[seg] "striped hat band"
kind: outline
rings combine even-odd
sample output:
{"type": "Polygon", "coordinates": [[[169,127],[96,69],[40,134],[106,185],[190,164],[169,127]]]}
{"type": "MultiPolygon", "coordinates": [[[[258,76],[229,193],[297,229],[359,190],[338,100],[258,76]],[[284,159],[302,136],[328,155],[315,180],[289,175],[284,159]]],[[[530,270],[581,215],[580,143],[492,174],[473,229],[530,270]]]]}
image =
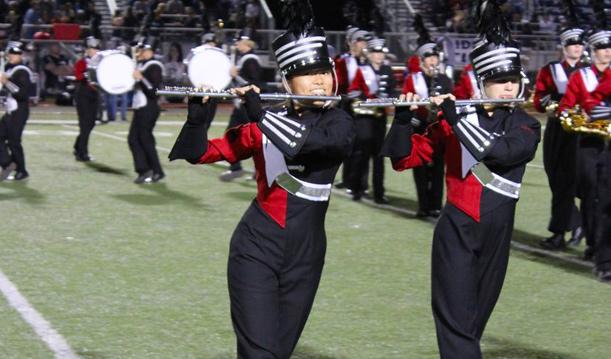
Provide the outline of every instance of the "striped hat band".
{"type": "Polygon", "coordinates": [[[374,50],[383,51],[385,44],[385,39],[379,38],[375,38],[368,41],[368,49],[374,50]]]}
{"type": "Polygon", "coordinates": [[[562,43],[566,43],[567,41],[575,39],[580,40],[584,33],[583,29],[574,28],[570,28],[565,30],[560,33],[560,39],[562,43]]]}
{"type": "Polygon", "coordinates": [[[326,53],[326,38],[323,36],[316,36],[303,38],[290,42],[277,49],[274,53],[280,68],[282,69],[288,66],[292,63],[311,58],[318,54],[321,49],[324,48],[326,53]]]}
{"type": "Polygon", "coordinates": [[[611,42],[611,31],[603,30],[604,31],[600,31],[596,32],[588,37],[588,43],[593,46],[595,46],[611,42]]]}
{"type": "Polygon", "coordinates": [[[428,55],[432,55],[437,54],[437,44],[435,43],[426,43],[416,49],[416,53],[421,57],[425,57],[428,55]]]}
{"type": "Polygon", "coordinates": [[[472,59],[472,63],[476,74],[484,74],[498,68],[521,68],[519,55],[521,51],[517,48],[511,47],[502,47],[491,50],[479,55],[472,59]]]}

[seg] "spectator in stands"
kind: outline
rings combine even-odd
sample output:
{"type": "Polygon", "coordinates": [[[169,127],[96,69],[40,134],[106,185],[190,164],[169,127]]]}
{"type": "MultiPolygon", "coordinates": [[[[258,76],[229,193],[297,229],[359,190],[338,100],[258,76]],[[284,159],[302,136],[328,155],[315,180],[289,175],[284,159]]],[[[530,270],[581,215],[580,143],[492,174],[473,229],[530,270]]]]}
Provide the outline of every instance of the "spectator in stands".
{"type": "Polygon", "coordinates": [[[556,22],[550,13],[543,13],[539,18],[538,24],[539,28],[540,31],[550,33],[555,33],[556,31],[557,26],[556,22]]]}
{"type": "Polygon", "coordinates": [[[179,0],[168,0],[166,3],[166,8],[165,13],[168,14],[183,14],[185,9],[181,1],[179,0]]]}
{"type": "Polygon", "coordinates": [[[74,6],[71,2],[67,2],[66,4],[65,2],[62,8],[62,22],[67,23],[74,23],[76,16],[75,9],[74,11],[74,6]]]}
{"type": "Polygon", "coordinates": [[[173,84],[177,85],[181,84],[184,75],[186,71],[186,67],[183,61],[183,55],[181,45],[176,42],[171,43],[164,63],[165,67],[165,73],[169,84],[173,84]]]}
{"type": "Polygon", "coordinates": [[[186,7],[185,8],[185,18],[181,20],[185,27],[189,28],[193,28],[200,27],[200,22],[201,20],[195,13],[194,7],[188,6],[186,7]]]}
{"type": "MultiPolygon", "coordinates": [[[[41,23],[40,10],[40,5],[38,1],[33,1],[30,8],[26,11],[23,22],[24,25],[37,25],[41,23]]],[[[25,38],[32,38],[33,34],[38,30],[34,27],[28,27],[25,32],[25,38]]]]}
{"type": "Polygon", "coordinates": [[[71,75],[74,71],[69,61],[68,57],[63,54],[60,47],[57,43],[51,43],[48,54],[44,56],[42,60],[45,77],[44,90],[46,94],[55,94],[64,90],[64,76],[71,75]]]}
{"type": "Polygon", "coordinates": [[[255,29],[259,28],[259,24],[260,6],[253,0],[248,0],[245,9],[244,17],[245,17],[246,26],[255,29]]]}
{"type": "MultiPolygon", "coordinates": [[[[133,6],[127,6],[125,15],[123,18],[123,26],[127,28],[134,28],[139,27],[140,21],[135,14],[133,6]]],[[[133,39],[135,35],[135,31],[131,29],[125,29],[123,32],[123,40],[129,40],[133,39]]]]}

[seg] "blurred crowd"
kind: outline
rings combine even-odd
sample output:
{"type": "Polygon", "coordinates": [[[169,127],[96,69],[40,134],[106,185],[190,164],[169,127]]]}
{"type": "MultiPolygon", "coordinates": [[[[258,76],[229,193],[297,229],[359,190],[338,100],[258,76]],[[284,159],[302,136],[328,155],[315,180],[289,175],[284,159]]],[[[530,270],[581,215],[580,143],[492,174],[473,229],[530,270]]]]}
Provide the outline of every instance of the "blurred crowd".
{"type": "MultiPolygon", "coordinates": [[[[511,23],[514,30],[523,34],[544,33],[556,32],[559,26],[565,22],[563,11],[563,0],[507,0],[503,5],[505,13],[512,14],[511,23]]],[[[474,33],[476,21],[472,18],[474,13],[472,7],[475,2],[467,0],[432,0],[425,3],[425,13],[430,14],[430,20],[438,29],[450,32],[467,33],[474,33]]],[[[589,0],[574,0],[579,17],[586,21],[591,10],[589,0]]],[[[611,5],[611,1],[606,1],[611,5]]]]}

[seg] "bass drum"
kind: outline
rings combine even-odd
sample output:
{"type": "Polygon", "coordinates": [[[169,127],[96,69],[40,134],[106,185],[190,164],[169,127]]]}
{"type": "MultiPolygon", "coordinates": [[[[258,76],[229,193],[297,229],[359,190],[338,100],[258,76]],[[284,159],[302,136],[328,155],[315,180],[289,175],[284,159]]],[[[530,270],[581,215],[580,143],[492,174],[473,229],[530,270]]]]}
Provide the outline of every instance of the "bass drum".
{"type": "Polygon", "coordinates": [[[188,67],[187,73],[190,81],[193,86],[211,88],[220,91],[225,89],[230,84],[232,79],[230,75],[231,62],[228,56],[220,49],[204,45],[199,47],[192,49],[190,55],[185,61],[188,67]]]}
{"type": "Polygon", "coordinates": [[[133,76],[135,65],[133,60],[121,51],[117,50],[105,50],[99,52],[93,57],[88,65],[88,75],[91,82],[95,83],[105,91],[110,94],[122,94],[131,91],[135,83],[133,76]]]}

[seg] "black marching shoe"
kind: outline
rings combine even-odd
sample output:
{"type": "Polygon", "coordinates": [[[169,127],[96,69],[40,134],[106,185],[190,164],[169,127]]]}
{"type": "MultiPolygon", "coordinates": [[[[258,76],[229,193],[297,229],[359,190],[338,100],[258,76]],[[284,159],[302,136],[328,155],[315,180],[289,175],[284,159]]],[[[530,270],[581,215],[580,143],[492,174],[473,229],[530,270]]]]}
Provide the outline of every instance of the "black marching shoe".
{"type": "Polygon", "coordinates": [[[572,231],[571,239],[567,242],[567,245],[575,247],[579,246],[582,240],[585,236],[585,232],[581,226],[579,226],[572,231]]]}
{"type": "Polygon", "coordinates": [[[24,171],[22,172],[16,172],[14,176],[13,176],[8,179],[12,179],[14,181],[21,181],[27,179],[29,176],[28,172],[24,171]]]}
{"type": "Polygon", "coordinates": [[[380,196],[382,197],[378,197],[374,198],[374,202],[377,204],[388,204],[390,203],[389,199],[385,196],[380,196]]]}
{"type": "Polygon", "coordinates": [[[15,163],[11,163],[5,167],[4,166],[0,172],[0,181],[4,181],[5,180],[10,176],[12,172],[16,170],[16,165],[15,163]]]}
{"type": "Polygon", "coordinates": [[[557,250],[564,249],[566,246],[563,233],[557,233],[546,239],[539,242],[540,246],[545,249],[552,250],[557,250]]]}
{"type": "Polygon", "coordinates": [[[159,182],[160,181],[164,178],[165,178],[165,174],[162,172],[160,173],[154,173],[151,178],[152,182],[155,183],[159,182]]]}
{"type": "Polygon", "coordinates": [[[597,279],[602,282],[605,283],[611,283],[611,269],[609,268],[601,268],[597,266],[597,267],[594,268],[593,272],[597,279]]]}
{"type": "Polygon", "coordinates": [[[75,160],[79,162],[88,162],[92,160],[92,156],[91,158],[90,156],[85,154],[81,154],[75,150],[73,153],[75,157],[75,160]]]}
{"type": "Polygon", "coordinates": [[[347,187],[345,183],[343,182],[339,182],[333,186],[335,186],[335,188],[339,189],[343,189],[347,187]]]}
{"type": "Polygon", "coordinates": [[[357,191],[352,191],[352,200],[355,201],[359,201],[361,200],[363,196],[363,192],[357,191]]]}
{"type": "Polygon", "coordinates": [[[151,183],[152,181],[152,173],[151,171],[147,171],[147,172],[140,174],[134,181],[135,184],[140,184],[151,183]]]}
{"type": "Polygon", "coordinates": [[[589,246],[588,245],[584,251],[583,260],[588,261],[593,261],[595,253],[595,251],[593,247],[589,246]]]}
{"type": "Polygon", "coordinates": [[[422,218],[427,217],[430,215],[428,210],[419,209],[416,214],[416,217],[422,218]]]}
{"type": "Polygon", "coordinates": [[[441,212],[440,210],[437,209],[429,211],[428,216],[434,218],[438,218],[440,216],[441,212]]]}

